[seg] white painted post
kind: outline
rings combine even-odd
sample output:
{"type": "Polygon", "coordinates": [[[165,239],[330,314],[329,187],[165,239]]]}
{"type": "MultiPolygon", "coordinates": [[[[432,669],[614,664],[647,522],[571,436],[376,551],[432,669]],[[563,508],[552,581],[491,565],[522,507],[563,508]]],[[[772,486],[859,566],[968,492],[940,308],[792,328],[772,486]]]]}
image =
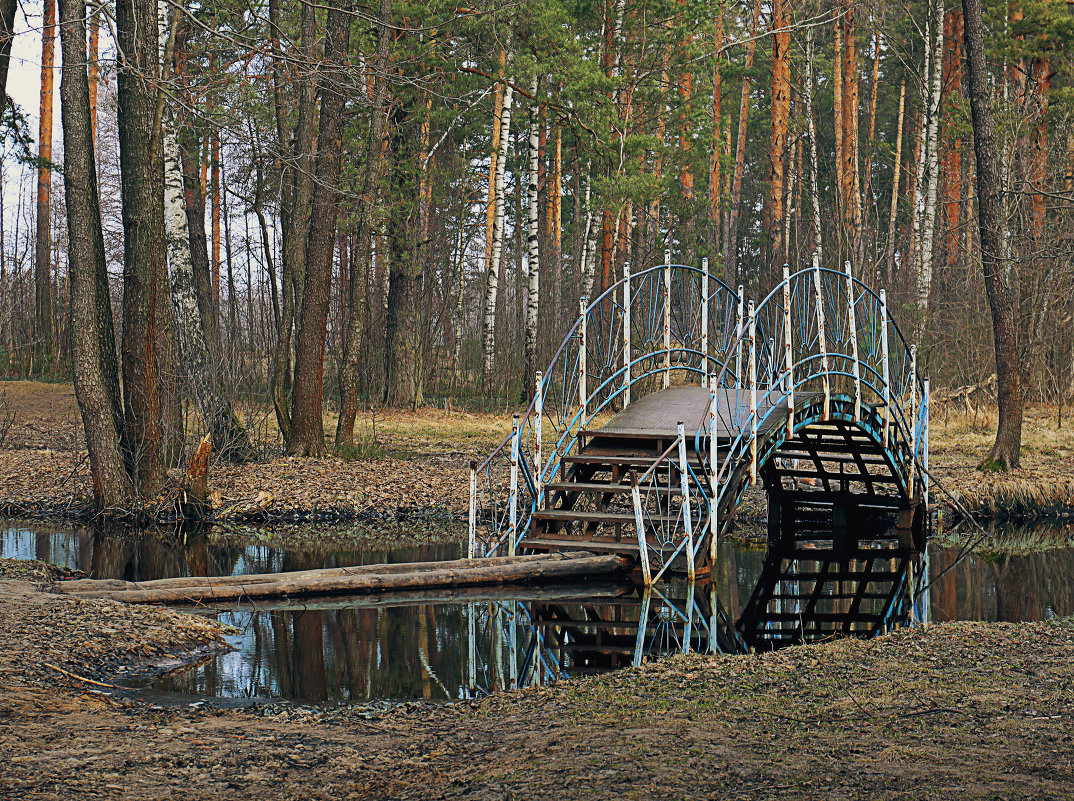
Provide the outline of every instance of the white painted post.
{"type": "Polygon", "coordinates": [[[717,518],[718,500],[718,420],[716,372],[710,376],[709,387],[710,392],[709,417],[709,483],[710,487],[709,508],[709,533],[710,537],[709,550],[709,561],[710,571],[715,569],[717,553],[718,523],[717,518]]]}
{"type": "Polygon", "coordinates": [[[756,341],[756,318],[754,301],[750,300],[748,308],[748,337],[749,343],[748,362],[751,399],[751,425],[752,429],[750,443],[750,478],[751,484],[755,484],[757,480],[757,445],[758,423],[757,374],[756,341]]]}
{"type": "Polygon", "coordinates": [[[783,264],[783,301],[784,319],[783,323],[784,333],[785,371],[787,383],[787,404],[788,408],[787,425],[787,438],[793,437],[795,398],[794,371],[792,339],[791,294],[789,264],[783,264]]]}
{"type": "Polygon", "coordinates": [[[680,491],[682,495],[682,508],[686,542],[687,571],[689,580],[693,581],[695,577],[694,545],[692,511],[690,500],[690,492],[685,431],[683,422],[679,421],[677,425],[680,480],[680,491]]]}
{"type": "Polygon", "coordinates": [[[663,289],[664,311],[663,316],[664,338],[664,367],[663,388],[667,389],[670,385],[671,345],[671,266],[670,261],[671,255],[670,250],[666,250],[663,289]]]}
{"type": "Polygon", "coordinates": [[[929,432],[930,400],[930,377],[925,377],[923,381],[922,448],[921,465],[923,469],[922,481],[924,496],[923,501],[925,514],[929,514],[929,477],[928,473],[929,463],[929,432]]]}
{"type": "Polygon", "coordinates": [[[519,416],[516,412],[513,416],[510,459],[510,486],[509,509],[509,533],[508,556],[516,556],[517,526],[518,484],[519,474],[519,416]]]}
{"type": "Polygon", "coordinates": [[[579,432],[583,429],[586,423],[588,405],[587,384],[587,356],[588,340],[586,307],[588,306],[584,294],[579,300],[579,312],[580,316],[579,327],[580,331],[579,362],[579,402],[581,413],[579,417],[579,432]]]}
{"type": "Polygon", "coordinates": [[[647,632],[647,626],[649,615],[651,596],[650,584],[646,584],[641,601],[639,622],[633,659],[633,667],[641,667],[644,654],[645,637],[647,632]]]}
{"type": "Polygon", "coordinates": [[[543,416],[543,371],[537,371],[535,377],[534,426],[533,432],[534,436],[534,472],[536,484],[536,499],[537,507],[540,508],[543,498],[542,456],[543,416]]]}
{"type": "Polygon", "coordinates": [[[471,602],[467,606],[468,659],[468,675],[469,697],[473,699],[476,695],[477,681],[476,648],[476,637],[475,604],[471,602]]]}
{"type": "Polygon", "coordinates": [[[476,555],[476,532],[477,502],[477,475],[476,470],[477,466],[476,461],[470,461],[469,496],[470,500],[468,522],[468,540],[467,559],[474,559],[476,555]]]}
{"type": "Polygon", "coordinates": [[[888,310],[886,290],[881,288],[879,292],[881,312],[881,334],[883,401],[884,405],[883,414],[882,442],[884,449],[888,447],[889,432],[891,416],[890,361],[889,352],[888,319],[888,310]]]}
{"type": "Polygon", "coordinates": [[[917,371],[917,345],[913,344],[911,348],[911,359],[910,378],[911,390],[909,416],[908,420],[910,431],[910,450],[911,460],[908,484],[909,492],[913,492],[916,472],[915,463],[916,457],[917,431],[917,385],[916,381],[917,371]]]}
{"type": "Polygon", "coordinates": [[[513,691],[518,688],[517,627],[518,602],[511,601],[511,608],[508,627],[509,633],[509,667],[510,687],[513,691]]]}
{"type": "Polygon", "coordinates": [[[819,254],[814,254],[813,259],[814,273],[813,271],[816,300],[815,304],[818,330],[818,340],[821,359],[821,367],[823,383],[824,402],[822,419],[826,421],[830,415],[830,381],[826,334],[826,327],[820,263],[819,254]]]}
{"type": "Polygon", "coordinates": [[[641,497],[636,475],[632,470],[631,475],[631,488],[636,527],[636,531],[639,548],[639,559],[645,587],[650,587],[652,583],[651,569],[649,561],[645,523],[643,514],[641,497]]]}
{"type": "Polygon", "coordinates": [[[736,386],[740,388],[743,384],[742,365],[742,353],[744,329],[744,302],[743,297],[744,287],[740,284],[737,288],[737,294],[738,298],[735,337],[737,338],[736,351],[736,363],[735,372],[736,386]]]}
{"type": "Polygon", "coordinates": [[[623,382],[624,409],[631,403],[631,382],[632,378],[631,357],[631,270],[629,261],[624,263],[623,304],[623,361],[624,375],[623,382]]]}
{"type": "Polygon", "coordinates": [[[689,653],[691,649],[691,645],[695,605],[694,601],[695,591],[695,582],[691,579],[687,586],[687,595],[685,601],[686,611],[686,620],[684,626],[684,632],[681,647],[683,653],[689,653]]]}
{"type": "Polygon", "coordinates": [[[709,361],[709,335],[708,331],[709,325],[709,305],[708,301],[709,273],[709,261],[706,256],[702,261],[701,324],[702,375],[701,382],[702,386],[707,386],[709,375],[708,365],[709,361]]]}
{"type": "Polygon", "coordinates": [[[848,259],[845,264],[847,307],[852,360],[852,368],[855,388],[854,397],[855,402],[854,409],[854,422],[859,421],[861,416],[861,383],[855,306],[851,263],[848,259]]]}

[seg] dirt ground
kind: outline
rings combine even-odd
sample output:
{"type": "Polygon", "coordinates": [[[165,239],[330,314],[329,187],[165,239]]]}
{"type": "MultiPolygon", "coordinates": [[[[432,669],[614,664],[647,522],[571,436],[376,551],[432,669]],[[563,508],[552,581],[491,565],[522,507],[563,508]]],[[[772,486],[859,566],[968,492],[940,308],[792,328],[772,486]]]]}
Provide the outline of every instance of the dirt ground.
{"type": "Polygon", "coordinates": [[[47,577],[40,565],[0,563],[0,605],[0,797],[7,799],[271,799],[824,798],[1070,798],[1074,796],[1074,629],[1070,622],[1019,625],[962,623],[904,630],[870,641],[845,640],[758,656],[680,656],[609,675],[441,707],[410,704],[386,713],[362,707],[318,710],[287,706],[222,711],[204,706],[163,708],[107,694],[115,677],[218,647],[215,625],[181,613],[104,601],[83,601],[36,589],[47,577]]]}
{"type": "MultiPolygon", "coordinates": [[[[282,520],[353,515],[361,519],[428,517],[429,512],[463,518],[468,502],[468,462],[485,456],[510,430],[510,416],[424,409],[413,412],[383,410],[362,412],[355,428],[361,446],[356,458],[296,459],[280,456],[276,441],[258,444],[267,459],[248,465],[212,464],[209,477],[217,520],[282,520]]],[[[940,407],[933,414],[931,437],[931,469],[938,483],[972,511],[986,517],[1021,519],[1074,516],[1074,425],[1060,425],[1054,408],[1031,406],[1025,412],[1022,468],[1009,474],[985,474],[975,469],[987,454],[996,422],[988,410],[972,413],[940,407]]],[[[0,383],[0,513],[61,518],[85,513],[91,490],[89,470],[72,386],[14,380],[0,383]]],[[[738,515],[742,520],[762,520],[768,511],[763,494],[749,490],[738,515]]],[[[173,470],[171,484],[149,511],[164,512],[174,497],[182,472],[173,470]]],[[[950,499],[937,490],[935,501],[953,511],[950,499]]],[[[326,431],[334,431],[334,419],[326,415],[326,431]]]]}

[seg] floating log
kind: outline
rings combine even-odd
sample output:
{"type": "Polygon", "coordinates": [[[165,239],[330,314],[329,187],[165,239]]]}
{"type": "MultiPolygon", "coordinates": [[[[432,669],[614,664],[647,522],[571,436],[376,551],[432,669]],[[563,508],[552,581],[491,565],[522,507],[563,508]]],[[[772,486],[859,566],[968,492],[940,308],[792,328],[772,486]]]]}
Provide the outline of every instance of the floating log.
{"type": "Polygon", "coordinates": [[[79,580],[59,583],[60,591],[76,595],[115,599],[136,603],[199,604],[261,599],[445,587],[466,587],[610,575],[629,571],[633,566],[633,557],[618,555],[599,555],[578,553],[382,565],[373,565],[271,574],[261,574],[220,577],[187,577],[145,582],[127,582],[112,580],[79,580]]]}

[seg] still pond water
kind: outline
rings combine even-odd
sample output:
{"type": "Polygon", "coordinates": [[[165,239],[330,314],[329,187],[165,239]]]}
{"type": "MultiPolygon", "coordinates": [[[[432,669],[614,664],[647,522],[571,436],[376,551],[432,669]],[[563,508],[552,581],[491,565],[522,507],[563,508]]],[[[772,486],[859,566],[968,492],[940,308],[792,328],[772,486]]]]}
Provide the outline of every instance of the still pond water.
{"type": "MultiPolygon", "coordinates": [[[[233,699],[284,699],[312,703],[420,699],[445,701],[575,675],[608,671],[681,650],[734,650],[743,646],[742,635],[764,638],[786,625],[813,640],[832,629],[865,632],[900,623],[908,611],[900,566],[889,560],[843,563],[821,580],[818,564],[796,560],[774,565],[764,549],[727,540],[721,547],[715,581],[694,586],[672,581],[647,597],[629,582],[595,581],[550,587],[444,591],[236,605],[207,612],[236,630],[228,639],[234,650],[153,683],[156,691],[233,699]],[[811,610],[827,629],[810,631],[802,610],[811,610]]],[[[454,559],[463,555],[461,545],[450,543],[405,548],[322,551],[216,544],[207,536],[193,536],[183,545],[158,537],[7,523],[0,531],[0,557],[49,560],[95,577],[143,580],[190,575],[220,576],[366,564],[454,559]]],[[[1017,555],[971,555],[950,569],[958,550],[933,547],[929,553],[931,620],[1031,621],[1074,614],[1074,549],[1062,548],[1017,555]]]]}

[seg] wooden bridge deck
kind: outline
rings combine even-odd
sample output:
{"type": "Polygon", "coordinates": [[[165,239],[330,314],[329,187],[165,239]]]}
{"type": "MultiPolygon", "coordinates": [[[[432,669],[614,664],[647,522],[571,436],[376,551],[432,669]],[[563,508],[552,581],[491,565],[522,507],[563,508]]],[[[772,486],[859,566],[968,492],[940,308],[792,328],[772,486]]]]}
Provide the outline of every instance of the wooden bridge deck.
{"type": "MultiPolygon", "coordinates": [[[[647,395],[634,401],[599,430],[588,432],[605,437],[655,439],[674,438],[677,434],[677,422],[683,422],[687,437],[692,437],[706,426],[709,412],[710,392],[708,388],[696,386],[676,386],[647,395]]],[[[717,418],[718,438],[728,440],[739,434],[728,426],[734,420],[745,421],[749,419],[750,393],[721,386],[716,392],[718,409],[717,418]]],[[[764,421],[760,429],[766,431],[783,424],[787,415],[787,406],[784,401],[777,410],[764,421]]]]}

